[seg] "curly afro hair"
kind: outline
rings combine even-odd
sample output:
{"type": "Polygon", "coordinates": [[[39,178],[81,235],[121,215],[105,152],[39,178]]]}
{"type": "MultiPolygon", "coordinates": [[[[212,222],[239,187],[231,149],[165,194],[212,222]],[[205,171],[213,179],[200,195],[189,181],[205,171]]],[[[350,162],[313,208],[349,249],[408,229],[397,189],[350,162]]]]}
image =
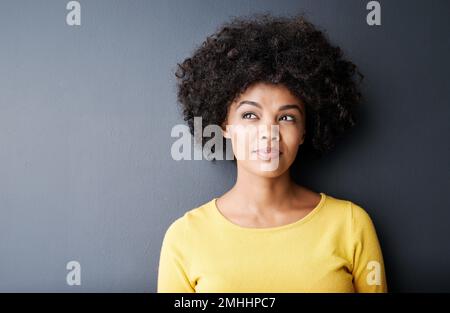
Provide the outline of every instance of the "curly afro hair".
{"type": "MultiPolygon", "coordinates": [[[[316,157],[320,157],[334,148],[339,136],[355,125],[355,110],[362,97],[358,87],[364,77],[353,63],[343,58],[343,53],[340,48],[329,43],[324,33],[307,20],[302,13],[291,17],[277,17],[264,13],[246,17],[235,17],[229,22],[221,26],[218,31],[211,35],[195,50],[193,54],[177,66],[177,98],[191,133],[194,134],[194,117],[202,117],[202,129],[209,125],[222,125],[226,118],[230,104],[253,83],[264,82],[284,85],[297,97],[305,103],[306,112],[305,139],[303,149],[312,151],[316,157]],[[357,73],[359,81],[353,79],[357,73]]],[[[208,140],[202,136],[200,144],[203,145],[208,140]]]]}

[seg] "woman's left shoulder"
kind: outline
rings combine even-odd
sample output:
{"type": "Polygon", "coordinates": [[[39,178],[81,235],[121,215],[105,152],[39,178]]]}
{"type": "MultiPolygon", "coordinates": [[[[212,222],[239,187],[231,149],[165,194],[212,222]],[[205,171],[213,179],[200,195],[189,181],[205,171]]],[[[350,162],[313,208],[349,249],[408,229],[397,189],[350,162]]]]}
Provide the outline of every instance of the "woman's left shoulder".
{"type": "Polygon", "coordinates": [[[326,200],[326,206],[328,211],[346,218],[350,218],[351,220],[358,219],[358,220],[365,219],[370,219],[368,212],[360,205],[351,199],[338,197],[333,195],[325,194],[326,200]]]}

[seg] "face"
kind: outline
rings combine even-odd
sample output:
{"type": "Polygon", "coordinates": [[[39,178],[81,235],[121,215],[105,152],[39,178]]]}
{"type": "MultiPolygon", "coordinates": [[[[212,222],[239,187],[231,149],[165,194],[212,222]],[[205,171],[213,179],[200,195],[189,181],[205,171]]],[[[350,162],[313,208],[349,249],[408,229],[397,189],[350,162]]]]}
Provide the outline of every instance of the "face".
{"type": "Polygon", "coordinates": [[[304,143],[305,133],[305,105],[300,99],[296,97],[282,84],[258,83],[252,85],[234,101],[230,106],[226,120],[223,126],[223,136],[231,140],[233,150],[238,166],[259,176],[274,177],[281,175],[289,168],[295,159],[300,145],[304,143]]]}

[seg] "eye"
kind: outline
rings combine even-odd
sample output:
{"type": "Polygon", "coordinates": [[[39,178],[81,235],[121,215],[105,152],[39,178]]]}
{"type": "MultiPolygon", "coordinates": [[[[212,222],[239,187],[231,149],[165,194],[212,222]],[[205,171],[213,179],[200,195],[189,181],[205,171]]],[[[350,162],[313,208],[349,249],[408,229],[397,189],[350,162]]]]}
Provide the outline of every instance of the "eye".
{"type": "Polygon", "coordinates": [[[249,118],[247,117],[252,115],[256,117],[256,116],[255,114],[250,112],[247,112],[243,114],[242,117],[244,119],[255,119],[253,118],[249,118]]]}
{"type": "Polygon", "coordinates": [[[285,115],[281,117],[280,120],[284,118],[289,118],[284,120],[288,121],[295,121],[295,117],[290,115],[285,115]]]}

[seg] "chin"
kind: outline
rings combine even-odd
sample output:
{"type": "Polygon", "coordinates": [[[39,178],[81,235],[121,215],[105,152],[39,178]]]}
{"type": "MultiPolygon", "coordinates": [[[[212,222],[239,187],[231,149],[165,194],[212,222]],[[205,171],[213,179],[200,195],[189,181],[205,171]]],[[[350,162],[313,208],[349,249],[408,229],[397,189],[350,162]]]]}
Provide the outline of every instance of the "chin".
{"type": "Polygon", "coordinates": [[[248,171],[252,173],[257,176],[270,178],[274,178],[282,175],[288,168],[284,163],[285,162],[279,162],[277,163],[261,161],[257,160],[259,161],[254,161],[251,163],[244,164],[243,167],[248,171]]]}

